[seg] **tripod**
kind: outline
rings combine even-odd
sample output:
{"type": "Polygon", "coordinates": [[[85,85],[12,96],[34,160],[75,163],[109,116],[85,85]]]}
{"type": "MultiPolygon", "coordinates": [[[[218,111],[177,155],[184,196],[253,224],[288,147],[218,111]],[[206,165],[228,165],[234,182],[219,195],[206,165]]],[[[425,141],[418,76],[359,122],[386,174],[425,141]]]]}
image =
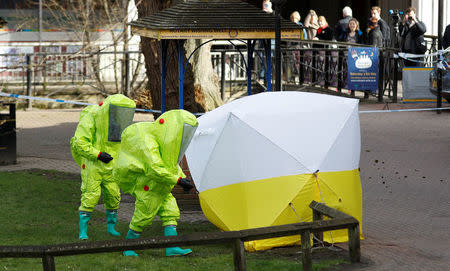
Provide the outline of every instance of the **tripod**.
{"type": "MultiPolygon", "coordinates": [[[[400,66],[398,61],[394,61],[393,57],[394,53],[393,51],[388,49],[385,53],[387,57],[383,71],[384,71],[384,75],[387,79],[384,84],[384,89],[388,91],[388,97],[391,98],[391,91],[393,91],[394,86],[394,81],[393,76],[394,78],[394,73],[398,73],[398,66],[400,66]]],[[[400,48],[400,42],[399,23],[398,19],[393,18],[392,26],[394,31],[391,31],[390,36],[390,42],[385,46],[392,48],[400,48]]]]}

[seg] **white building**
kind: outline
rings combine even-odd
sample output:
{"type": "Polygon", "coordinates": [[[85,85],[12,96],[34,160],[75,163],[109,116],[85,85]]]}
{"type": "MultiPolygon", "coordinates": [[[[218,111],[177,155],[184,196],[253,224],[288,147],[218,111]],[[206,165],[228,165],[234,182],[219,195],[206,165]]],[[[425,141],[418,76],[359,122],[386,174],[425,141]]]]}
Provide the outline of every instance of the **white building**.
{"type": "MultiPolygon", "coordinates": [[[[439,0],[412,0],[412,6],[416,8],[417,10],[419,20],[423,21],[427,27],[427,35],[438,35],[438,16],[439,12],[438,8],[439,4],[439,0]]],[[[444,0],[443,23],[443,32],[446,26],[450,23],[450,0],[444,0]]]]}
{"type": "MultiPolygon", "coordinates": [[[[24,55],[41,52],[55,55],[48,59],[56,63],[46,75],[50,78],[55,74],[63,75],[56,80],[67,78],[74,79],[74,75],[86,76],[90,69],[82,57],[66,61],[64,58],[80,51],[86,43],[83,33],[65,29],[64,22],[53,17],[52,13],[45,9],[43,11],[43,29],[40,33],[38,18],[39,13],[37,9],[0,9],[0,16],[8,22],[0,31],[0,81],[21,79],[23,75],[24,55]]],[[[123,33],[124,29],[120,21],[114,26],[96,25],[91,27],[89,31],[91,51],[110,52],[112,54],[101,54],[99,60],[102,79],[108,81],[114,80],[114,74],[112,68],[120,69],[121,65],[114,65],[113,62],[120,61],[122,55],[113,56],[112,52],[124,50],[122,41],[117,42],[114,48],[114,38],[123,33]]],[[[140,36],[132,36],[128,43],[128,51],[139,51],[140,36]]],[[[137,19],[137,11],[133,0],[128,7],[129,21],[137,19]]],[[[34,77],[43,77],[42,71],[35,71],[34,77]]],[[[38,61],[39,57],[34,55],[30,61],[34,62],[38,61]]],[[[129,34],[131,36],[129,29],[125,29],[129,34]]],[[[131,65],[136,63],[132,61],[131,65]]]]}

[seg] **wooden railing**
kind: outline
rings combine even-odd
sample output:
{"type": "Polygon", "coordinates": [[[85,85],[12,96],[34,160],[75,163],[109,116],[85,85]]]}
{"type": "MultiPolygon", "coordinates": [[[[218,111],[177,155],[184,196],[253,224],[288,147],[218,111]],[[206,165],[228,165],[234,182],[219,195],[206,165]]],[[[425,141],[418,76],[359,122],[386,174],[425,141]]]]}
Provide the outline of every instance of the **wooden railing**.
{"type": "Polygon", "coordinates": [[[40,246],[0,246],[0,257],[15,258],[42,258],[44,271],[55,271],[54,257],[85,254],[112,252],[118,252],[128,250],[140,250],[178,246],[199,245],[225,243],[233,243],[233,248],[234,262],[235,270],[241,271],[246,270],[246,262],[244,246],[244,242],[269,238],[296,235],[301,234],[301,245],[303,270],[307,271],[312,270],[312,260],[310,239],[311,234],[316,234],[316,238],[321,239],[321,232],[339,229],[348,229],[349,241],[349,252],[351,262],[360,262],[360,254],[359,222],[351,216],[329,207],[324,204],[313,201],[310,205],[313,211],[313,222],[308,222],[252,229],[237,231],[206,233],[196,233],[185,235],[166,237],[145,238],[141,239],[86,242],[40,246]],[[323,221],[324,216],[331,218],[323,221]]]}

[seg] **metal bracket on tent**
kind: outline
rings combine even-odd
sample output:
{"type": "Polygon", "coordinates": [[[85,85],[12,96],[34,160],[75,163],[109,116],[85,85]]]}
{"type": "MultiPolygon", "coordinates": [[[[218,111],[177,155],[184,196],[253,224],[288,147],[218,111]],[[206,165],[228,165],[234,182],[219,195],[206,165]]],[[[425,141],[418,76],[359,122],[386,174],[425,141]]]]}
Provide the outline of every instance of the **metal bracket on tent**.
{"type": "Polygon", "coordinates": [[[319,168],[318,170],[317,170],[312,174],[317,178],[318,177],[317,174],[319,172],[319,168]]]}

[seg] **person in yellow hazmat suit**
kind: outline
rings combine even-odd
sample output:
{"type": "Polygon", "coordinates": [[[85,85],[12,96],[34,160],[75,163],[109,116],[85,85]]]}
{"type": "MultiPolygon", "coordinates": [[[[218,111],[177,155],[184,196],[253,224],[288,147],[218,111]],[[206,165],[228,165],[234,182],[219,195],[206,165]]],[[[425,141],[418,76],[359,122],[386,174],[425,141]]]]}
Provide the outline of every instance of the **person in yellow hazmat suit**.
{"type": "MultiPolygon", "coordinates": [[[[164,236],[177,236],[176,227],[180,212],[175,199],[171,192],[174,186],[178,184],[186,191],[190,190],[193,186],[183,173],[179,165],[198,125],[197,118],[186,110],[172,110],[163,114],[153,122],[142,122],[131,125],[123,132],[121,149],[113,171],[113,176],[119,181],[119,185],[124,193],[128,193],[136,198],[134,214],[130,223],[126,239],[135,239],[139,237],[145,227],[151,224],[156,214],[160,217],[164,231],[164,236]]],[[[187,255],[193,251],[189,249],[182,249],[178,247],[166,248],[166,256],[187,255]]],[[[139,256],[133,251],[125,251],[124,256],[139,256]]]]}
{"type": "Polygon", "coordinates": [[[107,225],[107,232],[115,237],[121,234],[114,229],[117,222],[117,211],[120,201],[120,189],[117,182],[113,179],[112,172],[117,155],[120,149],[122,131],[132,123],[135,111],[136,105],[134,101],[121,94],[116,94],[108,97],[98,105],[91,105],[82,110],[79,122],[74,135],[70,141],[72,156],[81,169],[81,176],[82,180],[81,189],[81,204],[79,208],[79,239],[83,240],[88,239],[87,230],[87,224],[91,216],[91,213],[98,202],[102,193],[106,211],[107,225]]]}

